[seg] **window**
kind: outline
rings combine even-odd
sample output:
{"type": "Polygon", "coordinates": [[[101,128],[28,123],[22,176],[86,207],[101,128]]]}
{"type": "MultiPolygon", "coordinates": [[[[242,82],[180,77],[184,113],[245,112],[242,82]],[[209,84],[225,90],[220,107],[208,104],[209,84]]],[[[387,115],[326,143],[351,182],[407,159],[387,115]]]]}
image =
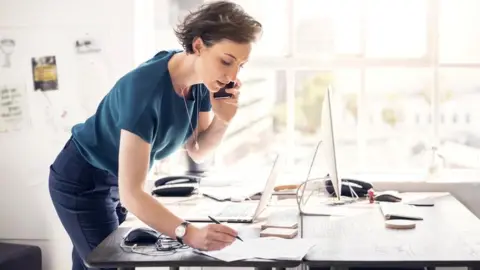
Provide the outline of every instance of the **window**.
{"type": "MultiPolygon", "coordinates": [[[[339,165],[348,171],[363,170],[370,172],[394,171],[409,172],[425,172],[430,164],[429,155],[438,138],[441,144],[439,148],[449,150],[452,144],[449,138],[457,136],[457,142],[463,147],[474,145],[475,139],[471,134],[475,127],[475,110],[468,109],[468,104],[454,102],[464,89],[470,89],[470,94],[463,97],[474,105],[480,95],[475,93],[477,70],[462,66],[456,69],[446,69],[443,64],[456,65],[477,63],[480,71],[480,54],[474,49],[480,46],[480,31],[473,27],[478,4],[473,0],[441,0],[437,7],[436,1],[420,0],[339,0],[284,0],[280,5],[283,17],[285,2],[292,7],[287,13],[283,31],[290,34],[285,42],[283,35],[278,41],[279,46],[291,52],[285,56],[272,57],[259,55],[254,58],[266,69],[281,69],[277,74],[276,128],[282,127],[282,145],[294,144],[292,165],[307,165],[316,142],[320,139],[319,132],[323,97],[326,86],[330,83],[341,97],[337,106],[340,122],[338,133],[339,165]],[[436,59],[440,60],[439,73],[435,73],[436,59]],[[439,19],[437,26],[435,18],[439,19]]],[[[454,158],[445,156],[447,167],[459,167],[448,161],[458,159],[458,153],[454,158]]],[[[473,168],[472,164],[463,167],[473,168]]]]}
{"type": "Polygon", "coordinates": [[[335,55],[359,55],[361,50],[360,35],[361,28],[360,25],[362,1],[356,0],[342,0],[338,1],[324,0],[297,0],[293,2],[294,36],[293,40],[295,52],[300,55],[308,55],[329,57],[335,55]]]}
{"type": "Polygon", "coordinates": [[[245,69],[242,73],[242,91],[240,103],[236,116],[230,125],[223,141],[216,154],[215,165],[220,166],[227,166],[230,168],[246,168],[248,171],[254,167],[271,165],[271,157],[278,146],[277,141],[285,141],[285,130],[283,125],[286,115],[284,106],[282,106],[285,99],[281,95],[284,77],[278,71],[254,69],[245,69]]]}
{"type": "Polygon", "coordinates": [[[339,165],[344,171],[391,172],[426,172],[431,164],[431,150],[437,147],[447,169],[480,169],[480,118],[474,105],[480,102],[480,33],[476,11],[480,9],[480,2],[473,0],[300,0],[234,0],[262,22],[265,28],[264,35],[254,50],[248,67],[249,75],[242,75],[242,81],[252,81],[243,86],[242,97],[264,93],[260,102],[240,108],[236,123],[216,157],[230,166],[241,164],[248,166],[263,164],[272,165],[266,160],[274,149],[293,146],[289,154],[290,162],[287,171],[301,170],[306,173],[316,143],[321,139],[321,109],[326,86],[332,85],[338,99],[335,104],[336,133],[339,165]],[[254,123],[260,117],[264,122],[254,123]]]}
{"type": "Polygon", "coordinates": [[[479,122],[474,120],[479,113],[478,109],[478,105],[480,101],[480,69],[450,68],[441,69],[440,76],[440,92],[439,99],[440,111],[449,118],[453,121],[440,124],[440,152],[445,159],[446,166],[452,168],[480,169],[480,147],[479,122]],[[459,115],[465,115],[467,121],[460,122],[459,115]]]}
{"type": "Polygon", "coordinates": [[[367,126],[366,148],[369,150],[363,154],[365,171],[420,170],[426,167],[424,153],[428,146],[427,135],[430,131],[432,126],[427,123],[417,123],[415,119],[417,115],[422,115],[425,120],[430,113],[430,107],[432,79],[432,72],[425,68],[374,68],[366,70],[366,109],[369,114],[374,116],[375,121],[367,126]]]}
{"type": "Polygon", "coordinates": [[[404,0],[396,1],[374,0],[367,0],[365,4],[366,8],[365,14],[366,24],[366,56],[374,58],[419,58],[424,57],[426,53],[427,33],[427,0],[404,0]]]}
{"type": "Polygon", "coordinates": [[[477,12],[480,8],[480,1],[474,0],[440,0],[439,29],[440,33],[439,38],[440,62],[453,64],[457,63],[469,64],[480,63],[480,52],[478,49],[480,42],[480,29],[476,26],[480,23],[480,19],[477,12]]]}
{"type": "Polygon", "coordinates": [[[345,69],[328,71],[320,70],[299,70],[295,72],[294,82],[295,88],[295,147],[296,151],[303,152],[304,159],[299,161],[303,165],[309,165],[311,160],[311,153],[321,139],[321,124],[323,104],[327,87],[331,84],[335,97],[331,104],[335,127],[334,129],[338,152],[338,160],[339,166],[350,168],[354,167],[357,162],[357,156],[343,153],[357,153],[357,125],[358,119],[357,100],[361,85],[360,71],[355,69],[345,69]]]}
{"type": "Polygon", "coordinates": [[[284,0],[264,0],[260,1],[256,0],[233,0],[233,2],[237,3],[243,7],[247,12],[261,22],[263,29],[262,37],[255,45],[255,47],[252,51],[252,57],[264,56],[285,56],[287,52],[288,28],[287,11],[288,5],[287,7],[288,2],[284,0]]]}

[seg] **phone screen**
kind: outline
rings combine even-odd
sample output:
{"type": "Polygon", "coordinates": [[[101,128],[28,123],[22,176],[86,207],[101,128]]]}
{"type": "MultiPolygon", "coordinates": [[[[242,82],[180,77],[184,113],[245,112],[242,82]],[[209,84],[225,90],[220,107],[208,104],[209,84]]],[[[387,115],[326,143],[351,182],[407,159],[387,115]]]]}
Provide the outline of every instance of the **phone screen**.
{"type": "Polygon", "coordinates": [[[232,96],[232,94],[226,92],[226,89],[229,89],[234,87],[235,86],[235,82],[231,81],[233,82],[228,83],[225,87],[220,89],[218,92],[214,93],[214,98],[217,99],[231,98],[232,96]]]}

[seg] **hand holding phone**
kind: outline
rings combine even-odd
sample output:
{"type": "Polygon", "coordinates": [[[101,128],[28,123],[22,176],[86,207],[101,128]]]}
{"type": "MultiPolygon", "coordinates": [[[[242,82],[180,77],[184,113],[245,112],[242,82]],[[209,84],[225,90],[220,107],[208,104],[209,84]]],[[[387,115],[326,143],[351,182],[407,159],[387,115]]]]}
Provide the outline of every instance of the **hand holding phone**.
{"type": "Polygon", "coordinates": [[[234,81],[230,81],[224,88],[222,88],[217,92],[213,94],[213,97],[216,99],[222,99],[231,98],[233,95],[227,92],[226,93],[226,89],[230,89],[236,86],[234,81]]]}

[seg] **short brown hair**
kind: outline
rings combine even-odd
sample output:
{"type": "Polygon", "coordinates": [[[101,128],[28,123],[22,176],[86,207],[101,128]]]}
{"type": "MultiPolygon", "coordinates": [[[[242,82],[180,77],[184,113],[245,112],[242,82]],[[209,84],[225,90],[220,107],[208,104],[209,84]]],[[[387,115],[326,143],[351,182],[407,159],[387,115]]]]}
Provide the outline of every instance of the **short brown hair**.
{"type": "Polygon", "coordinates": [[[256,20],[244,11],[242,7],[237,4],[227,1],[216,1],[201,5],[196,11],[189,13],[174,31],[180,43],[187,53],[194,53],[192,45],[195,38],[200,37],[206,46],[210,46],[224,39],[239,43],[247,43],[254,42],[262,30],[262,25],[256,20]]]}

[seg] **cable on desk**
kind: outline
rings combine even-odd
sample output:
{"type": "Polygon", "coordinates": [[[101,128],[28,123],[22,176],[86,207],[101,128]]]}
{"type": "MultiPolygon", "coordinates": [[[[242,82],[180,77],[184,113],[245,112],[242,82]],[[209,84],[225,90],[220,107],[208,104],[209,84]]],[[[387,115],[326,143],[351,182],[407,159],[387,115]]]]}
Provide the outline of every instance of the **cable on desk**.
{"type": "MultiPolygon", "coordinates": [[[[331,178],[327,176],[325,177],[321,177],[309,179],[305,181],[300,184],[296,191],[296,201],[297,205],[300,215],[311,216],[319,215],[323,215],[324,214],[320,214],[308,213],[304,211],[302,206],[306,205],[307,203],[310,199],[313,193],[318,192],[319,194],[323,194],[322,190],[324,189],[324,186],[321,187],[310,192],[305,200],[304,201],[304,196],[307,184],[307,183],[320,180],[324,180],[323,181],[324,184],[326,179],[327,180],[331,178]]],[[[353,199],[347,200],[343,200],[344,203],[351,203],[356,202],[359,197],[352,187],[349,185],[349,189],[353,199]]],[[[327,201],[325,201],[326,205],[327,201]]]]}
{"type": "Polygon", "coordinates": [[[188,250],[190,247],[186,245],[182,244],[175,240],[163,234],[159,236],[157,242],[153,245],[140,245],[136,244],[132,245],[127,245],[123,239],[119,246],[126,252],[134,253],[138,254],[154,256],[162,256],[171,255],[176,253],[180,251],[188,250]]]}

